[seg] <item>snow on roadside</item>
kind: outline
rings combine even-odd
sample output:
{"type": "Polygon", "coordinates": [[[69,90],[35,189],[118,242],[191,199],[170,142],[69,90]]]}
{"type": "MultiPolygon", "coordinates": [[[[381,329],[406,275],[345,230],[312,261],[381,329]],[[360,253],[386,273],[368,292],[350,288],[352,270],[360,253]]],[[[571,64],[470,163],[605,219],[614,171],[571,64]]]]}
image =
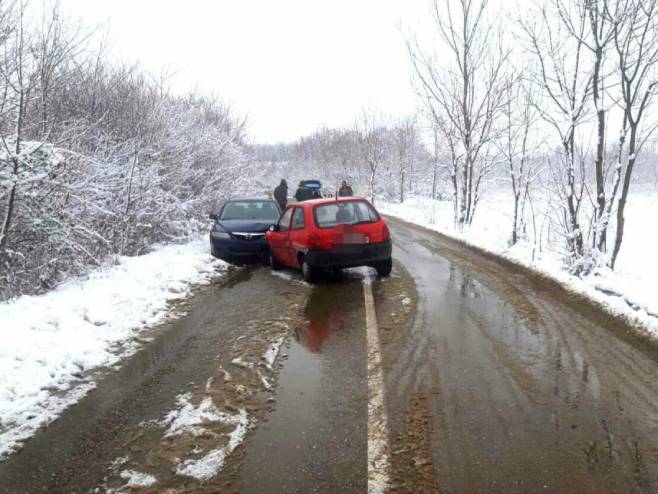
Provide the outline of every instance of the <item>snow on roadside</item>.
{"type": "Polygon", "coordinates": [[[268,369],[272,370],[274,364],[279,353],[281,346],[285,340],[285,337],[281,337],[271,344],[264,355],[265,364],[268,369]]]}
{"type": "Polygon", "coordinates": [[[248,429],[249,421],[247,413],[243,408],[237,415],[231,416],[231,423],[237,424],[235,428],[229,435],[229,442],[226,446],[212,450],[208,453],[199,459],[193,460],[186,460],[177,466],[176,473],[179,475],[188,476],[203,481],[208,480],[216,475],[222,468],[226,459],[243,441],[248,429]]]}
{"type": "Polygon", "coordinates": [[[132,489],[136,489],[145,487],[149,487],[155,484],[157,480],[154,476],[140,472],[132,470],[123,470],[120,475],[121,478],[127,481],[124,488],[132,489]]]}
{"type": "Polygon", "coordinates": [[[188,296],[192,285],[207,282],[227,265],[211,257],[205,239],[181,245],[157,246],[153,252],[137,257],[122,257],[117,265],[96,270],[83,280],[73,280],[44,295],[20,297],[0,305],[0,331],[4,332],[0,349],[0,459],[21,447],[21,442],[31,436],[38,428],[51,422],[68,406],[82,398],[94,385],[83,373],[111,365],[134,352],[140,344],[135,338],[141,330],[172,315],[167,310],[170,301],[188,296]]]}
{"type": "Polygon", "coordinates": [[[168,427],[165,437],[169,437],[185,433],[189,433],[195,436],[199,436],[207,432],[202,425],[213,422],[235,423],[235,417],[217,409],[210,397],[204,398],[199,405],[195,406],[191,401],[191,394],[187,393],[177,397],[177,404],[178,408],[168,413],[161,425],[168,425],[168,427]]]}
{"type": "Polygon", "coordinates": [[[655,246],[658,241],[658,232],[647,227],[658,214],[658,194],[638,193],[629,197],[625,238],[615,273],[606,269],[597,271],[591,275],[582,279],[568,273],[561,258],[560,246],[537,248],[530,242],[522,240],[510,248],[507,243],[511,230],[511,218],[512,204],[508,194],[492,194],[482,200],[472,226],[461,233],[453,225],[453,202],[418,197],[411,198],[400,204],[378,203],[378,209],[384,214],[391,215],[442,233],[526,267],[556,280],[573,292],[585,296],[606,307],[609,311],[645,328],[649,333],[658,338],[658,291],[654,288],[658,274],[658,263],[655,258],[655,246]]]}
{"type": "Polygon", "coordinates": [[[164,437],[186,434],[197,436],[202,435],[208,431],[204,426],[217,422],[236,426],[229,434],[229,443],[225,446],[213,449],[200,458],[184,460],[175,468],[178,475],[190,477],[203,481],[208,480],[216,475],[222,468],[226,459],[244,439],[249,425],[249,419],[246,410],[242,409],[236,414],[230,414],[219,410],[214,404],[211,397],[206,397],[197,405],[193,405],[191,392],[177,397],[177,408],[167,414],[161,424],[168,427],[164,437]]]}

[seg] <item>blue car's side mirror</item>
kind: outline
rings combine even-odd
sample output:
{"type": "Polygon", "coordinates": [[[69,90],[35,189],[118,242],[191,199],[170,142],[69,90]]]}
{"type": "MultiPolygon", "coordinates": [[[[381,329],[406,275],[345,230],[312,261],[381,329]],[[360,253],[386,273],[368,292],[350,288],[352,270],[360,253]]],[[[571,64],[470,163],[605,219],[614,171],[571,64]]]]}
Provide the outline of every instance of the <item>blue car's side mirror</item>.
{"type": "Polygon", "coordinates": [[[215,221],[218,220],[218,215],[214,213],[210,213],[209,216],[210,219],[215,221]]]}

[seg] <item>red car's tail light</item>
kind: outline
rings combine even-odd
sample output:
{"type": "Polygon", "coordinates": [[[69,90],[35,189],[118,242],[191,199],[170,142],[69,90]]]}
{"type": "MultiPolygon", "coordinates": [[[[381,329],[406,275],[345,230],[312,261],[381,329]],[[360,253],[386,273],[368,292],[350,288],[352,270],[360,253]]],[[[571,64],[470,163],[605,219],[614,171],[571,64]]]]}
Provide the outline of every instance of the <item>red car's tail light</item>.
{"type": "Polygon", "coordinates": [[[383,229],[382,231],[383,241],[386,241],[390,240],[390,232],[386,224],[384,222],[383,225],[383,229]]]}

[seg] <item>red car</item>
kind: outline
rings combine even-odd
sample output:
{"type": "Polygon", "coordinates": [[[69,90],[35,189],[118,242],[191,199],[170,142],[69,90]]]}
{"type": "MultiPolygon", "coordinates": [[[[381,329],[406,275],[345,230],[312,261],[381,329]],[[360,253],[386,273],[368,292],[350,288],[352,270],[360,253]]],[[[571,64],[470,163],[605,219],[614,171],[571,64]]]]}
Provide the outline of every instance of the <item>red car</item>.
{"type": "Polygon", "coordinates": [[[370,266],[375,268],[379,276],[389,276],[392,266],[391,254],[392,250],[389,229],[372,204],[362,197],[311,200],[289,205],[278,221],[265,235],[270,248],[270,263],[273,269],[285,266],[301,269],[305,280],[312,281],[317,270],[328,269],[339,270],[343,268],[359,266],[370,266]]]}

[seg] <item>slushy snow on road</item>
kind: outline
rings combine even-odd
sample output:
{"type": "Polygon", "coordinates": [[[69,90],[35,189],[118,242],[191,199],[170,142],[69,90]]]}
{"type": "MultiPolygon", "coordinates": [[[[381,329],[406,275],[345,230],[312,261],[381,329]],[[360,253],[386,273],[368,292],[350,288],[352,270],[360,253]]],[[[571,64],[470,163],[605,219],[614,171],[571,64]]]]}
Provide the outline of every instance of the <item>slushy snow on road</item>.
{"type": "Polygon", "coordinates": [[[188,296],[192,285],[206,283],[225,270],[226,264],[209,256],[207,241],[199,240],[187,244],[156,247],[151,253],[136,257],[122,257],[117,265],[96,270],[82,280],[69,281],[55,290],[41,296],[23,296],[0,305],[0,327],[5,334],[0,351],[0,459],[15,451],[39,428],[51,422],[68,406],[80,399],[96,385],[88,376],[88,371],[106,367],[135,352],[139,344],[135,338],[141,330],[172,315],[168,305],[170,301],[188,296]]]}

